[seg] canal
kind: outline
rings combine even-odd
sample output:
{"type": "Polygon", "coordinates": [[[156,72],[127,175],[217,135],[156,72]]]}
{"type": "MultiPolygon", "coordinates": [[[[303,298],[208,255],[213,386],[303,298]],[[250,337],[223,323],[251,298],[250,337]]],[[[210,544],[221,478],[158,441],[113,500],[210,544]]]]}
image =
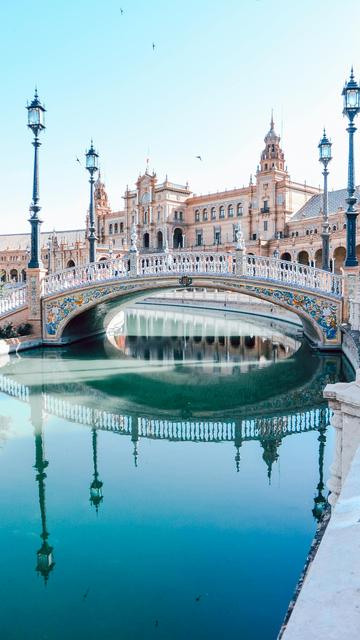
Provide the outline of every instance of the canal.
{"type": "Polygon", "coordinates": [[[332,455],[333,437],[321,389],[328,383],[352,378],[352,372],[340,354],[315,354],[300,337],[298,327],[266,319],[228,313],[138,305],[119,312],[109,325],[107,335],[60,349],[35,350],[4,358],[0,362],[0,467],[1,509],[0,550],[1,637],[8,640],[118,639],[214,640],[221,637],[257,640],[275,639],[302,568],[327,496],[325,484],[332,455]]]}

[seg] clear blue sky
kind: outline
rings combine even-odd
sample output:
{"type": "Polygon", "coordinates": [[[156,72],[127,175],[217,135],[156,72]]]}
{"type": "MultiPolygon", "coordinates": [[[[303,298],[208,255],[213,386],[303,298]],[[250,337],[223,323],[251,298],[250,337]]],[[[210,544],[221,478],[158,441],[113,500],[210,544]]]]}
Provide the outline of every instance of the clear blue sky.
{"type": "MultiPolygon", "coordinates": [[[[88,201],[87,174],[74,159],[82,156],[92,136],[101,156],[101,165],[113,209],[120,209],[126,183],[132,187],[150,152],[150,167],[155,169],[161,181],[167,172],[171,181],[188,182],[196,194],[246,184],[251,172],[255,172],[273,106],[277,131],[283,131],[283,145],[291,178],[318,186],[322,179],[317,158],[317,146],[324,124],[333,142],[334,159],[330,166],[330,186],[336,188],[346,185],[347,141],[342,109],[341,88],[352,64],[360,77],[359,0],[297,0],[152,0],[105,0],[99,3],[92,0],[15,0],[1,3],[0,15],[2,160],[1,233],[28,230],[28,209],[31,198],[32,164],[31,132],[26,130],[26,101],[32,97],[35,83],[47,109],[47,131],[42,135],[41,160],[41,197],[43,229],[82,227],[88,201]],[[194,157],[201,153],[203,163],[194,157]]],[[[360,131],[356,140],[356,156],[360,155],[360,131]]],[[[357,176],[360,183],[360,161],[357,176]]]]}

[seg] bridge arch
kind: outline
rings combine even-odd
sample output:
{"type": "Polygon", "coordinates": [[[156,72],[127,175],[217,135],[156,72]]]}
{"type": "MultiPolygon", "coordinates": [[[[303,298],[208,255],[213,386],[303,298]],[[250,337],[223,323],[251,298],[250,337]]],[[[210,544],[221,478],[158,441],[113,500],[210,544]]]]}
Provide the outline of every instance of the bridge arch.
{"type": "MultiPolygon", "coordinates": [[[[114,308],[118,308],[121,304],[128,305],[160,291],[178,289],[181,281],[178,276],[157,276],[155,281],[142,276],[133,281],[122,282],[114,281],[108,284],[99,284],[85,287],[75,291],[54,296],[43,301],[43,316],[45,320],[45,332],[44,339],[46,343],[62,344],[80,339],[92,334],[104,331],[104,319],[114,308]]],[[[249,283],[248,279],[221,277],[198,276],[192,278],[191,286],[195,288],[203,288],[237,292],[270,302],[297,314],[302,320],[305,334],[317,346],[337,346],[339,338],[339,304],[330,302],[324,297],[311,298],[304,293],[294,294],[291,287],[282,287],[270,288],[268,282],[249,283]],[[333,326],[324,327],[324,323],[331,314],[333,326]]]]}

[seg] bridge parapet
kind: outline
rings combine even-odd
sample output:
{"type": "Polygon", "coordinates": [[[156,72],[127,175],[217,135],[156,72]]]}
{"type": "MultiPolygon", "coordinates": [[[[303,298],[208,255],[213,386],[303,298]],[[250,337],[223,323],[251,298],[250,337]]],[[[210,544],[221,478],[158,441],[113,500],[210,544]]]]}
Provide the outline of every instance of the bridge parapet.
{"type": "Polygon", "coordinates": [[[273,282],[297,287],[341,298],[343,291],[343,276],[304,265],[277,259],[243,254],[240,259],[236,252],[173,251],[156,254],[136,254],[136,269],[130,269],[130,261],[129,256],[68,269],[45,276],[43,284],[43,296],[47,297],[60,292],[114,279],[132,279],[140,276],[175,275],[203,275],[240,276],[245,278],[266,280],[273,282]]]}
{"type": "Polygon", "coordinates": [[[352,290],[349,294],[350,295],[349,302],[349,321],[352,329],[356,331],[360,331],[360,274],[354,278],[354,286],[352,290]]]}
{"type": "Polygon", "coordinates": [[[0,317],[6,315],[27,305],[28,298],[27,295],[27,284],[13,286],[3,290],[0,296],[0,317]]]}

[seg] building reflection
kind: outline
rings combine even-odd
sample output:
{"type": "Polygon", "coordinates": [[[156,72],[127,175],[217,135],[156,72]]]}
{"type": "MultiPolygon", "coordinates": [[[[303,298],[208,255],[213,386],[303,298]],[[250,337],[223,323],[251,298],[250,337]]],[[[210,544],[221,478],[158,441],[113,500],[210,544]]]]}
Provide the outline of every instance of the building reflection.
{"type": "Polygon", "coordinates": [[[109,332],[108,337],[119,353],[131,358],[148,361],[165,361],[173,364],[189,361],[196,361],[201,368],[201,362],[208,372],[210,364],[212,373],[224,375],[238,374],[239,369],[246,371],[263,366],[289,357],[299,348],[300,343],[294,336],[286,335],[272,329],[270,322],[262,326],[239,317],[232,320],[207,316],[199,319],[199,315],[187,317],[189,313],[184,315],[175,311],[163,313],[149,309],[130,309],[122,313],[119,325],[114,324],[109,332]],[[224,363],[232,363],[234,367],[220,367],[224,363]]]}
{"type": "Polygon", "coordinates": [[[53,547],[48,543],[49,533],[47,528],[46,505],[45,480],[47,476],[45,470],[48,466],[48,462],[45,458],[43,427],[44,418],[43,420],[42,398],[40,394],[30,396],[31,421],[34,428],[35,446],[35,463],[34,467],[37,471],[36,479],[38,486],[38,491],[41,521],[41,532],[40,536],[42,541],[41,547],[37,552],[37,561],[36,570],[43,578],[46,585],[49,577],[49,576],[55,565],[53,557],[53,547]]]}

